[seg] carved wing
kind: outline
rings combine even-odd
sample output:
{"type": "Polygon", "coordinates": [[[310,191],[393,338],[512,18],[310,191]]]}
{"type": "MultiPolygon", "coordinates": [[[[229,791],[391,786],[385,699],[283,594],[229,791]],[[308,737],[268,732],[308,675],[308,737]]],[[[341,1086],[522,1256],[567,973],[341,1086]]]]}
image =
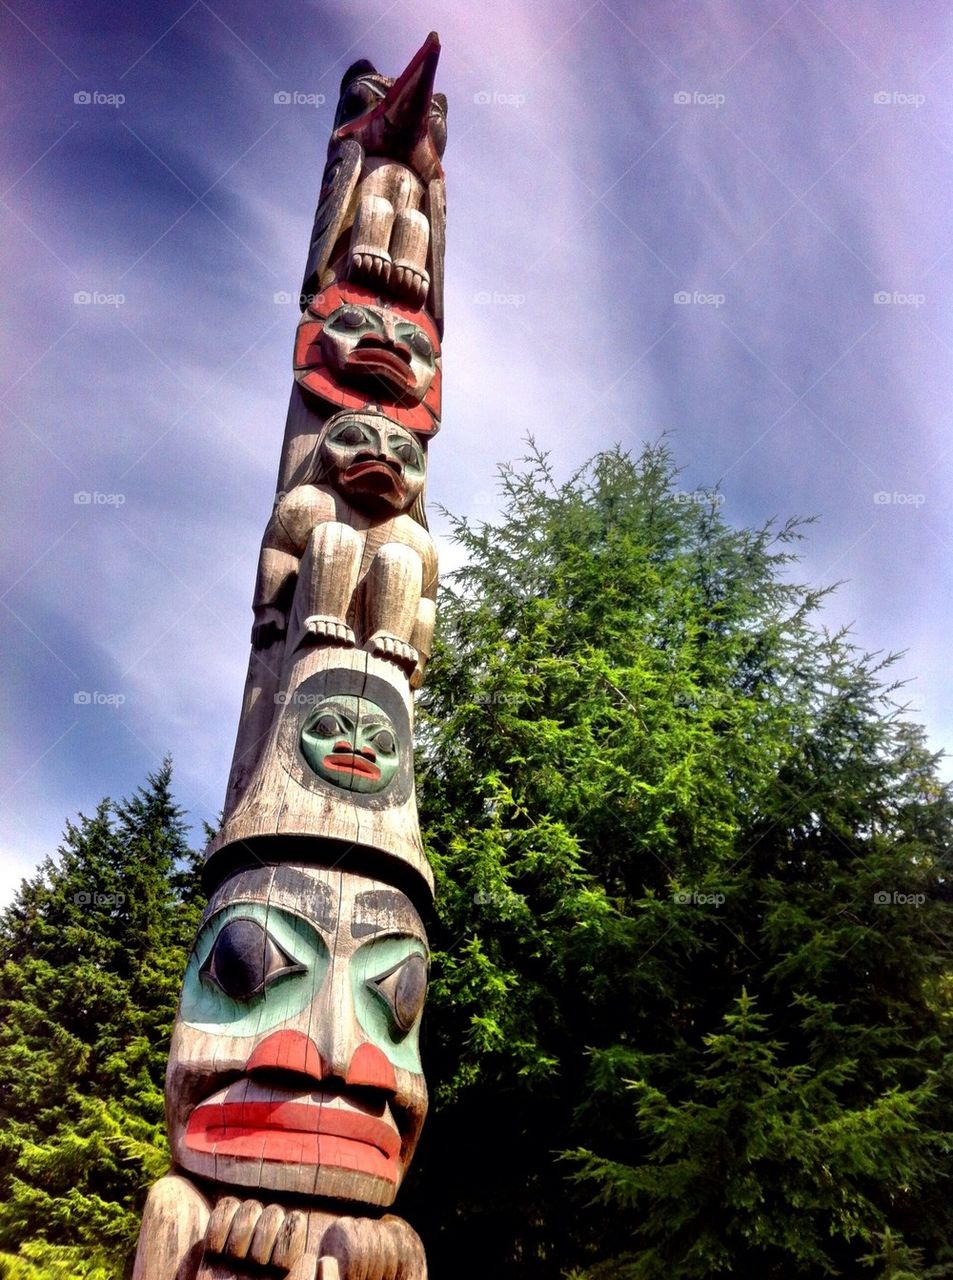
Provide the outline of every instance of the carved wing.
{"type": "Polygon", "coordinates": [[[428,267],[430,278],[429,308],[441,337],[443,333],[444,308],[443,304],[446,213],[446,201],[445,184],[442,177],[429,182],[426,197],[426,210],[430,227],[430,233],[428,267]]]}
{"type": "Polygon", "coordinates": [[[325,170],[313,227],[311,242],[302,288],[301,309],[305,309],[308,298],[320,291],[321,276],[327,265],[343,226],[359,178],[363,160],[363,148],[356,140],[346,139],[340,143],[325,170]]]}

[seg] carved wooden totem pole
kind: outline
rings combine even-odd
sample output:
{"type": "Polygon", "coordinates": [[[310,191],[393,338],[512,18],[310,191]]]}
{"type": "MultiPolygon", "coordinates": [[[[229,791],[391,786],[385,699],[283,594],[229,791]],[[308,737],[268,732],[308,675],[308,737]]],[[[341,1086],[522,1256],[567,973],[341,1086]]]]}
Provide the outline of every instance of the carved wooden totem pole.
{"type": "Polygon", "coordinates": [[[419,1029],[428,980],[429,949],[422,918],[433,890],[420,838],[414,793],[412,691],[422,680],[433,632],[438,565],[423,510],[428,440],[439,429],[445,200],[441,159],[446,137],[446,100],[432,91],[440,44],[434,33],[393,82],[361,60],[344,75],[314,226],[294,352],[294,377],[274,511],[264,535],[255,592],[252,650],[222,829],[209,846],[205,871],[210,900],[187,967],[171,1047],[166,1084],[167,1123],[175,1168],[148,1193],[134,1272],[136,1280],[231,1280],[267,1276],[306,1280],[424,1280],[427,1266],[418,1236],[390,1209],[414,1153],[428,1104],[419,1051],[419,1029]]]}

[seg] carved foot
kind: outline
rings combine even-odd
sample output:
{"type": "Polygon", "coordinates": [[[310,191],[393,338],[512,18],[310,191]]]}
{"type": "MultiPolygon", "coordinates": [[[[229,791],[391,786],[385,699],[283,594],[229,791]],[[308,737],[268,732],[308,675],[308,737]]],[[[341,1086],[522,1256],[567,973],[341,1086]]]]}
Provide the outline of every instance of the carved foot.
{"type": "Polygon", "coordinates": [[[430,282],[428,274],[417,269],[406,263],[395,263],[390,284],[395,291],[401,293],[413,306],[422,305],[426,298],[430,282]]]}
{"type": "Polygon", "coordinates": [[[409,676],[417,666],[419,659],[418,651],[414,647],[391,634],[379,630],[371,636],[367,643],[367,648],[372,654],[391,661],[401,668],[409,676]]]}
{"type": "Polygon", "coordinates": [[[302,643],[339,645],[345,647],[356,647],[355,631],[339,618],[328,615],[312,615],[304,620],[305,634],[302,643]]]}
{"type": "Polygon", "coordinates": [[[365,251],[353,253],[351,260],[351,275],[363,277],[371,281],[381,281],[386,283],[389,279],[392,267],[392,261],[390,255],[385,251],[371,252],[365,251]]]}

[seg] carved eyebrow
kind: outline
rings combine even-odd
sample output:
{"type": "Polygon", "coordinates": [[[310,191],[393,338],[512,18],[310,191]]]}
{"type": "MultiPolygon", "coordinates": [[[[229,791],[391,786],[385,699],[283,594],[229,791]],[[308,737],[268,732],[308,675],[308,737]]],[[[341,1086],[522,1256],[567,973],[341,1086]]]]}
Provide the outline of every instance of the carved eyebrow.
{"type": "Polygon", "coordinates": [[[417,937],[424,937],[423,926],[417,913],[409,899],[397,890],[383,889],[366,891],[356,895],[350,929],[352,938],[359,938],[378,933],[395,931],[417,937]]]}

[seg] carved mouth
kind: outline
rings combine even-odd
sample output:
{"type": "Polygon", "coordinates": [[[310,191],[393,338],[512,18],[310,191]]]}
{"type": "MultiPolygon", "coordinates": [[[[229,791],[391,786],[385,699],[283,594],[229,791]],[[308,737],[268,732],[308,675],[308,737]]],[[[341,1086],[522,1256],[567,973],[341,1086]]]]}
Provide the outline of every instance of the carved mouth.
{"type": "Polygon", "coordinates": [[[346,358],[345,367],[349,373],[365,378],[378,379],[397,390],[400,395],[412,395],[416,390],[416,377],[406,361],[392,351],[376,346],[358,347],[346,358]]]}
{"type": "Polygon", "coordinates": [[[338,772],[357,774],[375,781],[381,779],[381,771],[376,765],[361,755],[338,752],[340,753],[325,756],[323,760],[325,768],[338,772]]]}
{"type": "Polygon", "coordinates": [[[390,487],[400,493],[404,492],[404,486],[399,475],[388,463],[377,460],[366,460],[358,462],[347,468],[343,475],[343,479],[350,484],[356,481],[372,482],[372,487],[379,491],[390,487]]]}
{"type": "Polygon", "coordinates": [[[189,1119],[185,1136],[185,1147],[196,1152],[247,1160],[334,1167],[397,1182],[401,1140],[394,1124],[358,1109],[341,1095],[318,1091],[299,1093],[284,1089],[260,1086],[245,1078],[197,1106],[189,1119]]]}

